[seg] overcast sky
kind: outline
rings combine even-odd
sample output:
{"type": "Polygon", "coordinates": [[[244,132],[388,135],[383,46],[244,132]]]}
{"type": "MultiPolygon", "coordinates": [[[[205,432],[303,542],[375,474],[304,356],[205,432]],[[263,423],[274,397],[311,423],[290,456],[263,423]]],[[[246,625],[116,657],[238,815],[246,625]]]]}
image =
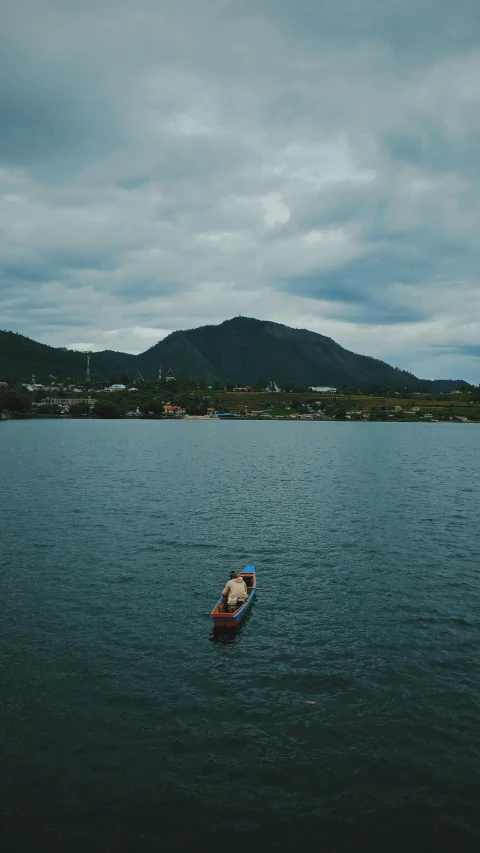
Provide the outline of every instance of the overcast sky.
{"type": "Polygon", "coordinates": [[[238,314],[269,319],[327,334],[349,349],[379,357],[424,377],[461,378],[480,383],[480,290],[479,286],[480,184],[480,3],[474,0],[217,0],[8,0],[2,4],[0,38],[0,325],[53,345],[141,352],[172,330],[219,322],[238,314]]]}

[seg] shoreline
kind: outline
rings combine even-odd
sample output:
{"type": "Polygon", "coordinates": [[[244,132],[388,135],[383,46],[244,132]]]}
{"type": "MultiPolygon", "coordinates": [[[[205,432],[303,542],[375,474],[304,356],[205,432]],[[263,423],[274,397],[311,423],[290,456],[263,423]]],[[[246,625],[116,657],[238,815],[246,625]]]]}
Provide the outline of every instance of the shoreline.
{"type": "Polygon", "coordinates": [[[180,417],[123,417],[109,418],[94,416],[73,417],[68,415],[53,415],[27,416],[1,415],[0,422],[21,421],[105,421],[109,422],[120,421],[148,421],[155,420],[167,422],[196,421],[209,421],[214,422],[227,421],[232,422],[295,423],[329,423],[396,424],[413,424],[474,425],[480,425],[480,420],[462,420],[455,417],[451,419],[420,418],[416,419],[380,419],[358,418],[354,419],[344,418],[334,419],[277,417],[251,417],[239,416],[228,418],[222,418],[199,415],[188,415],[180,417]]]}

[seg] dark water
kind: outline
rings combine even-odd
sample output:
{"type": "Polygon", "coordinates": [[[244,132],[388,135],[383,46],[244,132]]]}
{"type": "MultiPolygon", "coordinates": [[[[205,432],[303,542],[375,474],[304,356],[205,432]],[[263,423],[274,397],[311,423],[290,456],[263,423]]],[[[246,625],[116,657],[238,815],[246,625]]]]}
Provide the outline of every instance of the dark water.
{"type": "Polygon", "coordinates": [[[478,426],[370,424],[48,421],[0,423],[1,509],[1,737],[0,830],[3,851],[203,851],[211,848],[294,851],[478,850],[480,846],[480,617],[479,430],[478,426]],[[234,642],[213,642],[209,613],[231,568],[254,560],[262,587],[249,620],[234,642]]]}

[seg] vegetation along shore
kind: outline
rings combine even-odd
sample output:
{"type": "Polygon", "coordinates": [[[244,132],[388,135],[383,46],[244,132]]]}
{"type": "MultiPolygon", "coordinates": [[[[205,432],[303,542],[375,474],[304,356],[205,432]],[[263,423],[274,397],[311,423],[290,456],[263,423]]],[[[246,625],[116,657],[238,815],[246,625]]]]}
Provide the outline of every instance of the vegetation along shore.
{"type": "Polygon", "coordinates": [[[440,392],[424,391],[410,392],[388,388],[378,388],[367,393],[348,387],[318,391],[300,387],[270,390],[221,386],[204,386],[192,380],[144,381],[138,377],[134,385],[126,375],[122,381],[108,385],[58,382],[53,378],[46,384],[34,381],[10,383],[3,381],[0,387],[0,412],[3,420],[19,418],[71,418],[186,419],[239,419],[309,421],[453,422],[457,423],[480,422],[480,387],[465,386],[457,390],[440,392]]]}

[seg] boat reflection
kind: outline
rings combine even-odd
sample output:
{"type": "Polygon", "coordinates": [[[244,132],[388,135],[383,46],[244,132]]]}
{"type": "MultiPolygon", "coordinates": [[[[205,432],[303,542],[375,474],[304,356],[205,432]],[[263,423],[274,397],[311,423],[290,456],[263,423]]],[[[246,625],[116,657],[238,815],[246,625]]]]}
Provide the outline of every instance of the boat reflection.
{"type": "Polygon", "coordinates": [[[240,638],[241,629],[236,630],[217,628],[213,628],[212,632],[209,638],[211,642],[219,644],[232,644],[238,642],[240,638]]]}

